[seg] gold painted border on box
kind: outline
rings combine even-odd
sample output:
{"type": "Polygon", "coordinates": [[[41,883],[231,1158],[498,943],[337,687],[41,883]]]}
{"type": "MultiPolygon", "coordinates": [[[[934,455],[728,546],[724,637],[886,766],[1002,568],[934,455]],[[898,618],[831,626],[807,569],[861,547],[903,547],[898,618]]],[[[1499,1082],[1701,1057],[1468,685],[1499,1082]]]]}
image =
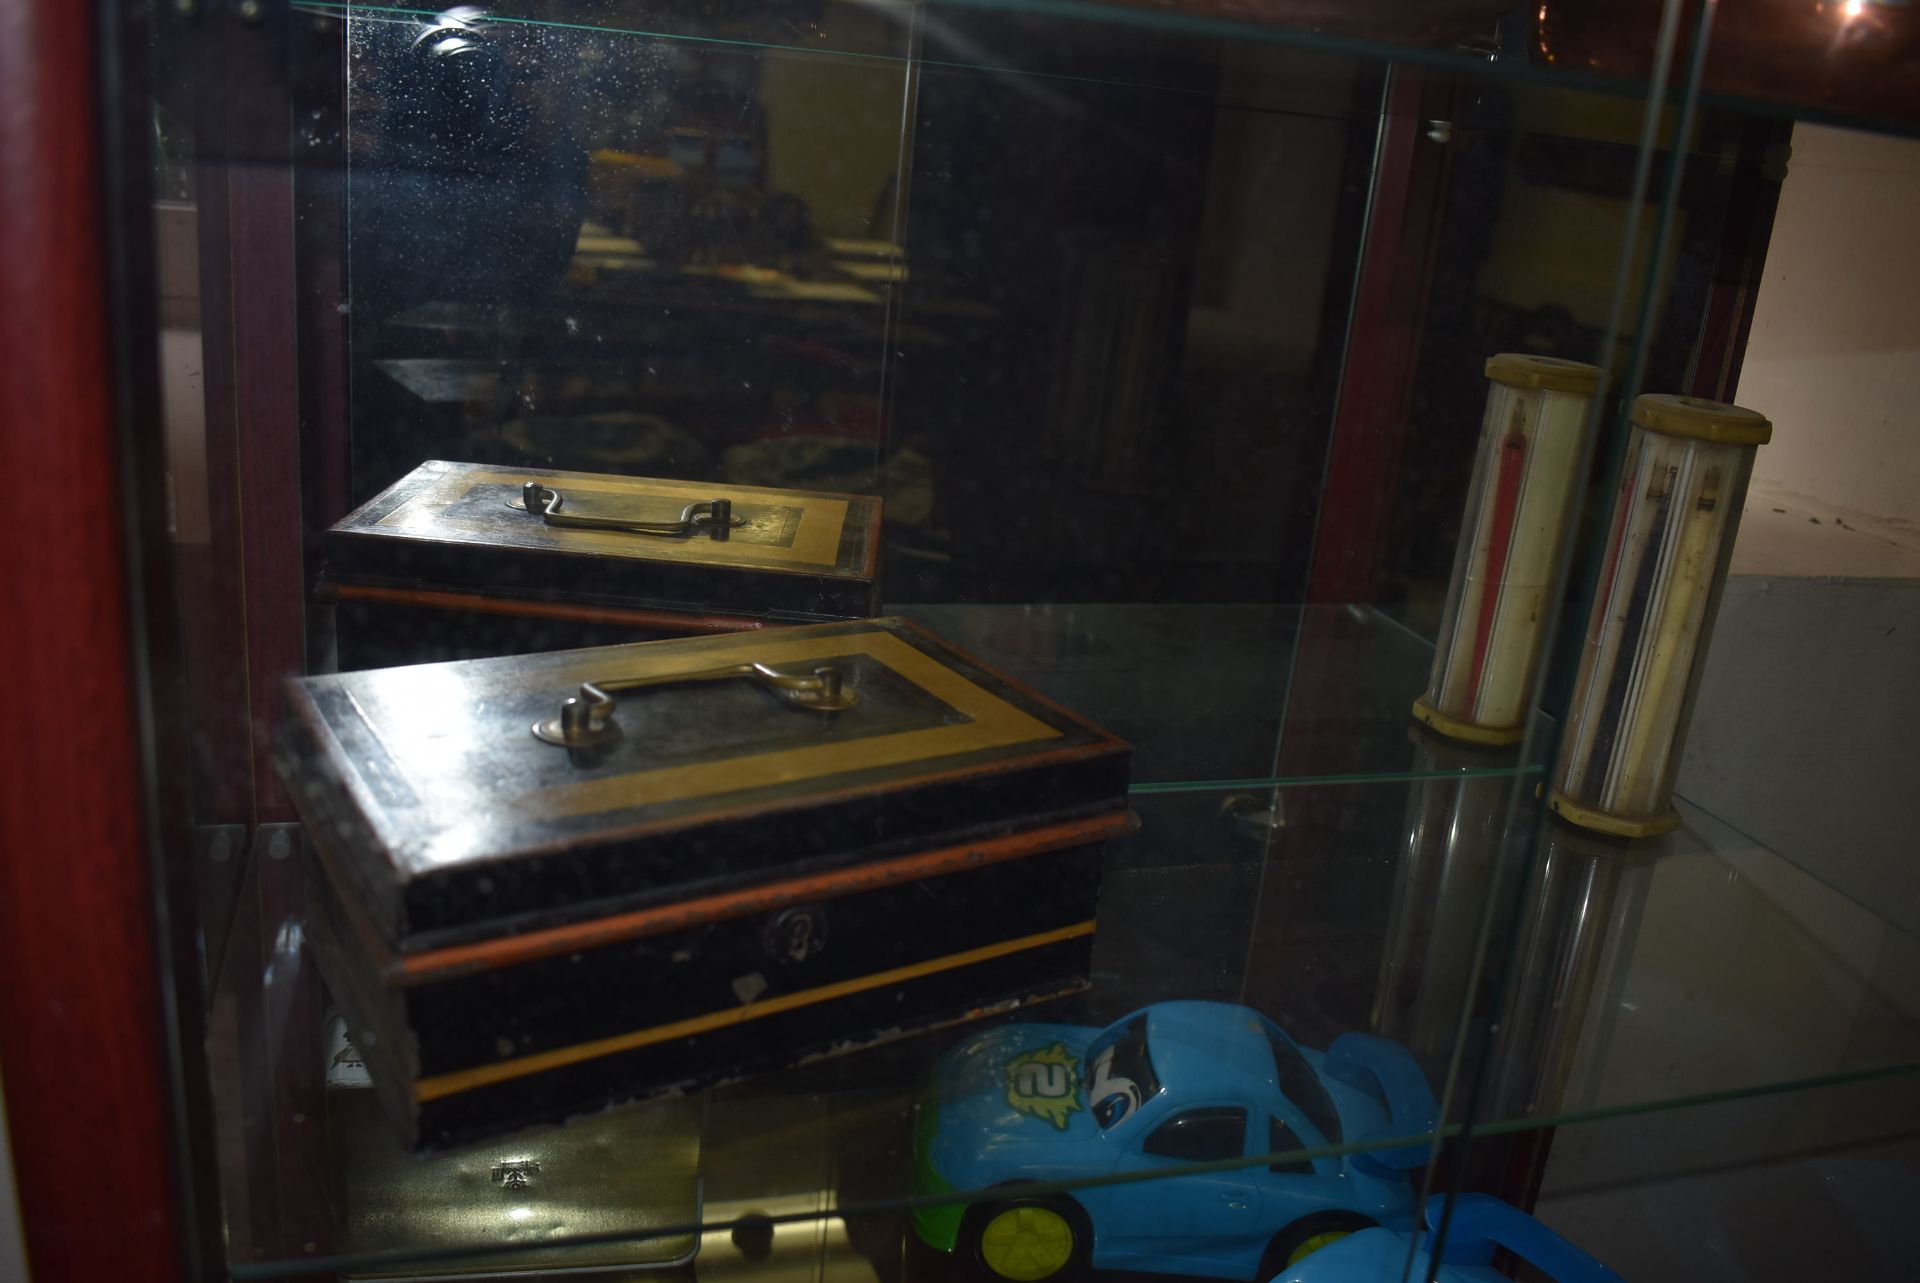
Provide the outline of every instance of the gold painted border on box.
{"type": "MultiPolygon", "coordinates": [[[[667,499],[673,509],[637,510],[631,515],[638,520],[671,520],[686,503],[721,497],[733,498],[736,514],[751,520],[757,510],[775,505],[799,508],[801,516],[792,544],[787,547],[704,538],[672,539],[626,533],[551,526],[528,517],[523,529],[505,528],[516,547],[583,553],[598,553],[649,560],[833,569],[839,565],[839,549],[849,510],[849,501],[783,491],[709,484],[567,475],[553,479],[555,488],[567,492],[667,499]]],[[[500,471],[445,473],[377,521],[376,526],[394,531],[413,522],[424,508],[433,510],[431,530],[416,527],[413,532],[448,541],[500,543],[504,528],[497,524],[470,523],[453,518],[448,510],[479,485],[521,485],[530,474],[500,471]]]]}
{"type": "MultiPolygon", "coordinates": [[[[677,802],[835,776],[859,770],[904,764],[1056,738],[1064,733],[992,694],[899,638],[878,631],[784,640],[761,632],[721,646],[704,639],[698,648],[664,663],[656,652],[640,670],[651,675],[708,668],[724,662],[755,660],[777,665],[861,652],[969,718],[968,722],[710,762],[632,772],[539,790],[514,799],[514,807],[536,817],[575,817],[631,808],[651,802],[677,802]]],[[[555,680],[556,702],[581,681],[626,676],[603,659],[565,666],[541,675],[555,680]]]]}
{"type": "Polygon", "coordinates": [[[1094,934],[1098,920],[1090,919],[1057,928],[812,988],[711,1012],[666,1024],[533,1054],[421,1078],[413,1087],[416,1101],[426,1102],[599,1058],[693,1036],[958,969],[1094,934]]]}

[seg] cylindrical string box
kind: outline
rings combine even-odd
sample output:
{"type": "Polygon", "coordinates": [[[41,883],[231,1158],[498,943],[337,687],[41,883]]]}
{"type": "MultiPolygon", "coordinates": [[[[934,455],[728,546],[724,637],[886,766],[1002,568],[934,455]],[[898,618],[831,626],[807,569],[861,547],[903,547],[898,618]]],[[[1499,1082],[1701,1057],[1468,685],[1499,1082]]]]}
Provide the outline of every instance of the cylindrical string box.
{"type": "Polygon", "coordinates": [[[1618,836],[1640,837],[1672,829],[1680,821],[1670,802],[1674,779],[1757,448],[1771,437],[1770,421],[1752,410],[1676,394],[1637,397],[1606,554],[1591,612],[1549,806],[1572,823],[1618,836]]]}
{"type": "Polygon", "coordinates": [[[1428,690],[1414,703],[1414,716],[1446,736],[1481,744],[1511,744],[1523,737],[1541,654],[1548,594],[1561,551],[1577,484],[1583,434],[1601,372],[1594,366],[1556,358],[1507,353],[1490,357],[1485,368],[1490,387],[1428,690]]]}

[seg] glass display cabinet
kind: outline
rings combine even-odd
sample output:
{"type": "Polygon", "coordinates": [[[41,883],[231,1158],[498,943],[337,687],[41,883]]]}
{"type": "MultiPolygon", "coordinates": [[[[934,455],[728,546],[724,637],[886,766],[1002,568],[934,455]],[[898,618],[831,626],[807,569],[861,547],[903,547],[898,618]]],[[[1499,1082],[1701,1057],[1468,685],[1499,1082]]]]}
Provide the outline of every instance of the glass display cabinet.
{"type": "Polygon", "coordinates": [[[1903,2],[1305,4],[1304,0],[513,0],[449,7],[306,0],[0,1],[9,472],[22,499],[6,561],[9,670],[25,698],[0,792],[0,1048],[21,1256],[34,1278],[709,1278],[1041,1283],[1109,1272],[1249,1280],[1908,1278],[1898,1210],[1920,1186],[1920,895],[1901,785],[1913,782],[1916,325],[1920,18],[1903,2]]]}

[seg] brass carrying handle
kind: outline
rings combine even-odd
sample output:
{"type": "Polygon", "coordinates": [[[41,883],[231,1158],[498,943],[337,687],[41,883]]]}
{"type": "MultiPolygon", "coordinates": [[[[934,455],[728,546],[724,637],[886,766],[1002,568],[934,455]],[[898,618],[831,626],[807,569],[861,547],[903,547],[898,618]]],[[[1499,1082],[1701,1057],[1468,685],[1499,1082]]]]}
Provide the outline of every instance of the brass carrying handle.
{"type": "Polygon", "coordinates": [[[544,742],[568,748],[588,747],[608,741],[619,733],[611,718],[618,694],[651,687],[740,679],[752,680],[792,708],[828,713],[844,710],[857,702],[857,691],[845,684],[842,669],[833,663],[816,667],[808,674],[787,673],[755,661],[686,672],[583,682],[577,695],[566,697],[557,715],[533,724],[532,733],[544,742]]]}
{"type": "Polygon", "coordinates": [[[564,511],[564,498],[559,492],[530,480],[523,485],[521,502],[527,512],[541,516],[549,526],[610,530],[663,537],[684,537],[703,530],[716,539],[725,539],[730,529],[746,524],[746,518],[733,516],[730,499],[719,498],[687,504],[676,521],[643,521],[611,516],[581,515],[564,511]]]}

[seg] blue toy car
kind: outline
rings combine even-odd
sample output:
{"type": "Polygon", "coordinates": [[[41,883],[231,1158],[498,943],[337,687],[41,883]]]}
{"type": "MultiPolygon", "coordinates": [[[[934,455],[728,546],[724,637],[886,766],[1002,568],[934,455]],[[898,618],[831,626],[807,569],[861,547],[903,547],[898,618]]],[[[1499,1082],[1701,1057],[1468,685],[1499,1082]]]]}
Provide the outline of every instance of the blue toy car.
{"type": "Polygon", "coordinates": [[[1244,1006],[1210,1002],[1166,1002],[1137,1011],[1104,1030],[1056,1024],[1015,1024],[977,1034],[942,1056],[914,1122],[915,1191],[923,1196],[984,1191],[988,1194],[915,1209],[915,1232],[930,1248],[967,1255],[990,1279],[1035,1283],[1094,1266],[1261,1281],[1335,1239],[1374,1225],[1412,1229],[1415,1200],[1405,1173],[1425,1160],[1425,1145],[1180,1174],[1181,1166],[1430,1133],[1436,1108],[1432,1092],[1408,1051],[1372,1035],[1343,1034],[1324,1053],[1302,1048],[1269,1020],[1244,1006]],[[1168,1177],[1110,1183],[1049,1195],[1022,1195],[1021,1184],[1161,1171],[1168,1177]]]}
{"type": "Polygon", "coordinates": [[[1430,1268],[1442,1201],[1438,1196],[1427,1203],[1428,1230],[1421,1236],[1409,1270],[1409,1253],[1414,1235],[1381,1228],[1356,1233],[1288,1269],[1271,1283],[1399,1283],[1403,1278],[1448,1283],[1508,1283],[1508,1276],[1492,1267],[1495,1248],[1505,1248],[1556,1283],[1624,1283],[1619,1275],[1520,1210],[1488,1195],[1464,1194],[1456,1198],[1438,1268],[1430,1268]]]}

